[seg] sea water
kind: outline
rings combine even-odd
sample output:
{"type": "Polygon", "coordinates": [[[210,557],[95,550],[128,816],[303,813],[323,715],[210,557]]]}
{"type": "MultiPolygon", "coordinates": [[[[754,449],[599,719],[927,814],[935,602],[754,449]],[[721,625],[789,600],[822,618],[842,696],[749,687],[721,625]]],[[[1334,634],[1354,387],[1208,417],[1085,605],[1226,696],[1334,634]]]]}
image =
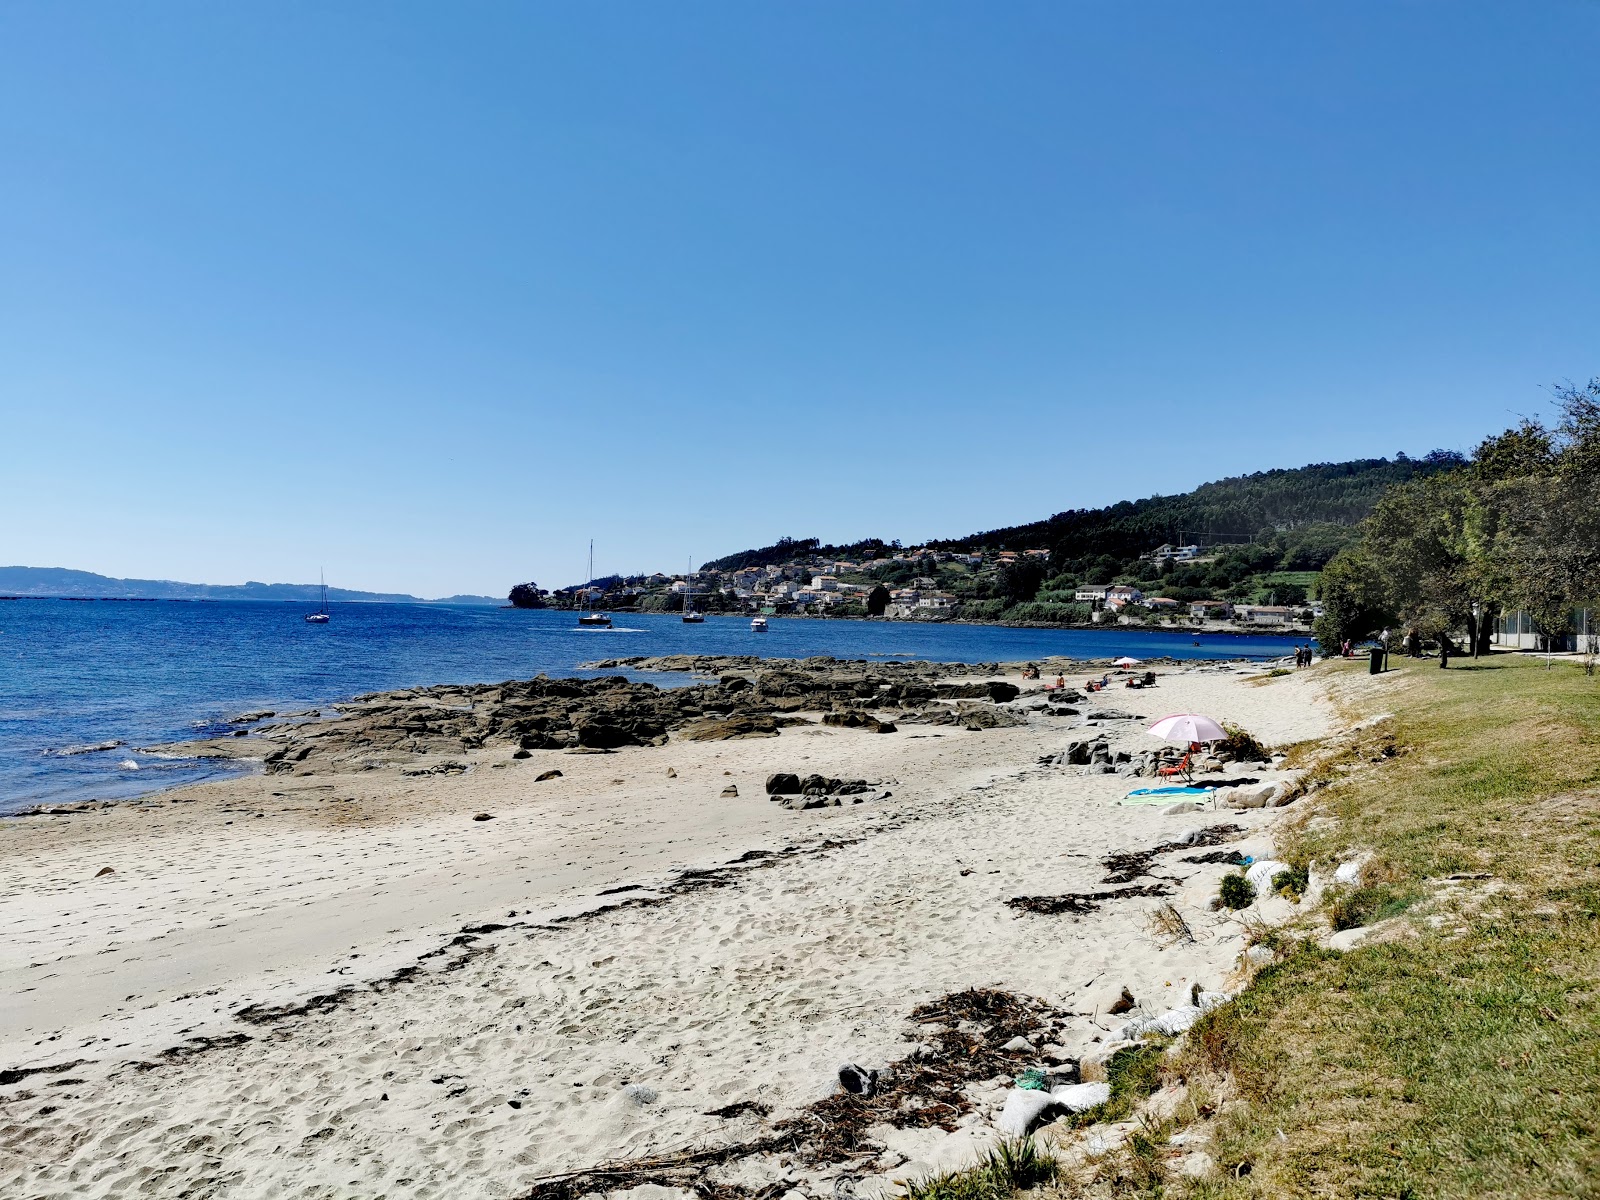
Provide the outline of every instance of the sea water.
{"type": "Polygon", "coordinates": [[[768,633],[751,632],[748,617],[708,616],[704,624],[684,624],[676,614],[617,614],[611,629],[578,629],[573,612],[401,604],[337,604],[327,625],[305,623],[306,606],[273,602],[78,601],[29,599],[0,602],[0,813],[43,802],[125,798],[240,769],[237,765],[159,757],[141,747],[224,733],[229,718],[250,710],[289,712],[321,707],[366,692],[439,683],[489,682],[538,675],[592,675],[576,665],[597,659],[684,653],[795,658],[818,655],[860,659],[910,658],[956,662],[1014,661],[1058,655],[1073,657],[1269,658],[1287,654],[1296,642],[1287,637],[1149,633],[1123,629],[1047,630],[964,624],[773,618],[768,633]],[[109,741],[124,743],[110,750],[62,756],[61,749],[109,741]]]}

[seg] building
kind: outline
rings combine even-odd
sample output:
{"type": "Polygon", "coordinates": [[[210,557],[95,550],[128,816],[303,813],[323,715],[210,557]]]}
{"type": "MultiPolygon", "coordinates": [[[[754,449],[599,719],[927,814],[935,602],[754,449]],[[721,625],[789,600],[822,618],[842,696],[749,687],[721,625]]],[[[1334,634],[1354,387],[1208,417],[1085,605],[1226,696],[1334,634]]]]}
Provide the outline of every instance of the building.
{"type": "Polygon", "coordinates": [[[1189,561],[1199,557],[1202,548],[1196,545],[1175,546],[1169,543],[1160,546],[1153,550],[1141,555],[1141,559],[1158,563],[1169,561],[1189,561]]]}
{"type": "Polygon", "coordinates": [[[1107,597],[1108,588],[1104,586],[1096,586],[1090,585],[1077,588],[1074,594],[1074,600],[1082,602],[1103,602],[1107,597]]]}
{"type": "Polygon", "coordinates": [[[1501,648],[1558,652],[1576,651],[1590,653],[1600,651],[1600,607],[1574,609],[1569,615],[1567,630],[1552,640],[1537,631],[1531,615],[1523,610],[1506,611],[1496,618],[1491,636],[1492,644],[1501,648]]]}
{"type": "Polygon", "coordinates": [[[916,607],[924,609],[948,610],[955,608],[958,602],[954,596],[947,594],[934,592],[920,595],[916,603],[916,607]]]}
{"type": "Polygon", "coordinates": [[[1247,624],[1258,625],[1285,626],[1294,624],[1301,609],[1287,606],[1261,605],[1253,605],[1236,608],[1236,617],[1247,624]]]}
{"type": "Polygon", "coordinates": [[[1139,589],[1128,585],[1114,585],[1105,589],[1105,599],[1108,603],[1115,602],[1119,604],[1132,603],[1142,603],[1145,594],[1139,589]]]}
{"type": "Polygon", "coordinates": [[[1179,601],[1164,597],[1150,597],[1143,601],[1144,606],[1149,609],[1162,612],[1174,612],[1183,607],[1179,601]]]}
{"type": "Polygon", "coordinates": [[[838,584],[835,579],[827,575],[812,576],[811,589],[817,591],[826,591],[831,592],[837,590],[838,584]]]}
{"type": "Polygon", "coordinates": [[[1216,600],[1204,600],[1192,602],[1189,607],[1190,617],[1199,620],[1209,619],[1231,619],[1234,614],[1234,609],[1232,604],[1226,601],[1216,600]]]}

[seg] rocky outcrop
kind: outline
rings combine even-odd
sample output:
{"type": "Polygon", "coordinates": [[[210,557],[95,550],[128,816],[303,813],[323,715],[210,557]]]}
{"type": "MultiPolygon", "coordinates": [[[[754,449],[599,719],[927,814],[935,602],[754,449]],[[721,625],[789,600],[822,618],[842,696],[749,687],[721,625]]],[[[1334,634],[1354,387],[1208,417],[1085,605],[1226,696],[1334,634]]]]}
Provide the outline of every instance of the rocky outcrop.
{"type": "Polygon", "coordinates": [[[993,675],[997,664],[956,665],[913,662],[865,662],[832,659],[769,660],[746,657],[668,656],[652,659],[606,661],[641,671],[682,672],[707,676],[686,686],[666,687],[617,675],[583,679],[539,677],[488,685],[446,685],[365,695],[334,707],[337,715],[321,722],[260,726],[231,738],[184,744],[184,754],[261,758],[269,774],[291,774],[422,766],[417,759],[453,760],[484,748],[505,746],[524,759],[539,751],[594,753],[663,744],[670,738],[698,741],[777,736],[782,726],[809,720],[798,713],[820,713],[829,727],[893,733],[899,720],[986,730],[1022,724],[1027,717],[1004,707],[1020,695],[1016,685],[990,679],[950,682],[951,674],[993,675]]]}

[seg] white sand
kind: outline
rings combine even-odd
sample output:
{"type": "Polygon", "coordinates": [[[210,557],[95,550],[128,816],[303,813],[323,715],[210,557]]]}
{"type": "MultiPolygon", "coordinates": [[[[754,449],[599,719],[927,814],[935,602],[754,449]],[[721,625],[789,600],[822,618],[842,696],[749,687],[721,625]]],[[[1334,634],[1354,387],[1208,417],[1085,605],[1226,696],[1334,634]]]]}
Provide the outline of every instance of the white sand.
{"type": "MultiPolygon", "coordinates": [[[[905,1054],[905,1017],[916,1004],[975,984],[1023,991],[1087,1013],[1125,984],[1154,1010],[1181,1002],[1192,982],[1221,986],[1241,946],[1238,924],[1204,909],[1223,868],[1162,859],[1161,872],[1186,880],[1174,899],[1200,937],[1197,945],[1163,950],[1144,927],[1151,900],[1120,900],[1087,917],[1017,915],[1007,897],[1097,889],[1107,851],[1146,847],[1219,819],[1263,829],[1279,812],[1175,815],[1111,802],[1142,782],[1033,765],[1074,735],[1069,719],[1039,717],[1028,728],[977,732],[906,725],[892,736],[825,728],[790,729],[773,739],[635,749],[602,756],[543,753],[501,769],[506,751],[482,751],[468,776],[417,780],[391,774],[230,780],[82,816],[21,818],[0,825],[0,1068],[82,1064],[0,1086],[0,1196],[517,1196],[541,1174],[757,1134],[761,1122],[702,1115],[741,1099],[770,1104],[774,1119],[831,1091],[841,1062],[878,1065],[905,1054]],[[775,769],[891,780],[889,801],[796,813],[767,802],[761,783],[775,769]],[[800,852],[741,865],[727,884],[553,925],[551,919],[652,892],[599,896],[608,887],[669,882],[679,871],[791,846],[800,852]],[[280,1004],[354,984],[345,1002],[259,1026],[233,1017],[246,1003],[280,1004]],[[163,1058],[189,1038],[242,1035],[251,1040],[163,1058]],[[506,925],[430,958],[465,926],[506,925]],[[400,983],[368,987],[408,964],[424,970],[400,983]],[[639,1104],[623,1084],[647,1084],[657,1099],[639,1104]],[[533,783],[550,766],[565,778],[533,783]]],[[[1094,701],[1150,716],[1201,710],[1279,744],[1329,733],[1334,717],[1312,676],[1252,686],[1225,672],[1167,673],[1156,691],[1111,691],[1094,701]]],[[[1136,723],[1102,725],[1130,749],[1150,744],[1136,723]]],[[[920,1133],[906,1153],[934,1163],[940,1134],[920,1133]]],[[[1082,1047],[1116,1022],[1075,1022],[1082,1047]]]]}

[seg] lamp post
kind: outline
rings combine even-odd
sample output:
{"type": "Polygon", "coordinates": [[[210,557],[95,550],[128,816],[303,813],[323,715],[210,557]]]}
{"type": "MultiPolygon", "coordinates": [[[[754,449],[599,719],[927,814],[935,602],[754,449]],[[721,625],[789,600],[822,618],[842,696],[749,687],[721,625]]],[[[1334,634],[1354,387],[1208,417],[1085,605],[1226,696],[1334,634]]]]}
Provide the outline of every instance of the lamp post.
{"type": "Polygon", "coordinates": [[[1472,650],[1472,656],[1475,660],[1479,655],[1479,646],[1482,639],[1482,633],[1481,624],[1483,611],[1480,602],[1474,600],[1470,606],[1473,619],[1472,628],[1473,641],[1472,650]]]}

